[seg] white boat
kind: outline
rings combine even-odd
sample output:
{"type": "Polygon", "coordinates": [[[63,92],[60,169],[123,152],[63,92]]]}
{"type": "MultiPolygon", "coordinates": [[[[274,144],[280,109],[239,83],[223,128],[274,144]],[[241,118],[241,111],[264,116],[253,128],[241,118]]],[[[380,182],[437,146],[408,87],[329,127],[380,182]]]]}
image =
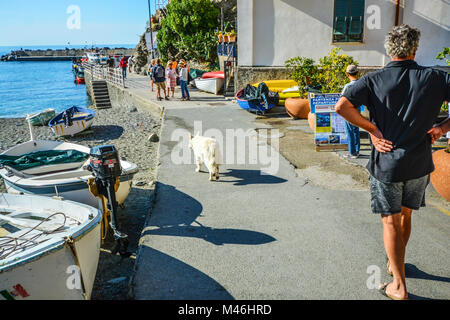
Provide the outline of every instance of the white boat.
{"type": "Polygon", "coordinates": [[[102,214],[98,209],[74,202],[37,196],[0,194],[0,300],[75,300],[90,299],[98,265],[101,239],[100,234],[102,214]]]}
{"type": "Polygon", "coordinates": [[[88,62],[94,64],[100,64],[101,59],[100,58],[100,54],[98,53],[91,52],[87,52],[86,54],[88,62]]]}
{"type": "MultiPolygon", "coordinates": [[[[46,196],[59,196],[65,199],[86,204],[95,207],[99,207],[98,199],[91,194],[88,187],[88,180],[93,177],[90,171],[85,170],[83,167],[89,161],[87,157],[75,162],[45,165],[35,167],[20,171],[14,169],[9,166],[3,166],[0,170],[0,175],[4,180],[8,193],[19,194],[32,194],[46,196]]],[[[31,141],[15,146],[1,154],[7,156],[19,156],[39,151],[62,150],[76,150],[89,155],[90,148],[81,145],[57,141],[50,141],[34,140],[33,137],[31,141]]],[[[123,204],[128,196],[132,186],[132,181],[133,177],[138,171],[137,165],[127,161],[121,160],[122,174],[120,177],[120,186],[116,193],[117,200],[119,204],[123,204]]]]}
{"type": "Polygon", "coordinates": [[[48,124],[52,131],[58,136],[72,136],[88,129],[92,126],[95,116],[95,111],[91,109],[87,108],[78,107],[74,106],[60,113],[51,119],[48,124]]]}
{"type": "Polygon", "coordinates": [[[201,78],[197,78],[193,81],[195,82],[195,86],[200,90],[207,92],[212,93],[217,95],[222,89],[224,84],[224,79],[222,78],[206,78],[208,79],[201,78]]]}

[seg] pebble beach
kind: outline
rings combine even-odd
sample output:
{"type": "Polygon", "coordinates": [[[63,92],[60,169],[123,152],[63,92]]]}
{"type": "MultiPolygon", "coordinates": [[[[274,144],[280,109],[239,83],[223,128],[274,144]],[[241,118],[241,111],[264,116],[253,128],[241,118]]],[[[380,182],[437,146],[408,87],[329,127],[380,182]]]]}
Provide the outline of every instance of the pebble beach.
{"type": "MultiPolygon", "coordinates": [[[[113,144],[117,148],[120,157],[137,164],[140,171],[134,176],[132,189],[125,203],[123,208],[119,208],[118,217],[122,231],[128,234],[130,242],[129,251],[134,254],[129,258],[123,258],[118,255],[112,255],[111,250],[115,244],[112,237],[107,238],[103,244],[101,249],[99,265],[92,295],[92,299],[108,300],[127,299],[128,291],[128,283],[134,267],[135,256],[141,231],[150,209],[158,160],[158,138],[160,130],[160,119],[153,118],[145,109],[131,106],[127,107],[115,107],[108,109],[96,110],[96,115],[94,123],[90,129],[73,137],[56,137],[48,127],[33,127],[36,140],[59,140],[84,145],[89,147],[113,144]]],[[[28,124],[24,118],[0,118],[0,153],[18,144],[28,141],[30,137],[28,124]]],[[[3,181],[0,181],[0,192],[6,192],[3,181]]]]}

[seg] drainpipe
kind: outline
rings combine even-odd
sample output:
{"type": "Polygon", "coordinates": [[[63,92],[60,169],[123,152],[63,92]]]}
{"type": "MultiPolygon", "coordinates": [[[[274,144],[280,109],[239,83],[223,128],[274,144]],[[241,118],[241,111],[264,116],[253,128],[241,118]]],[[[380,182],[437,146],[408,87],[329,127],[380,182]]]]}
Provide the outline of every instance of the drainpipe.
{"type": "Polygon", "coordinates": [[[396,5],[395,22],[395,26],[398,26],[399,25],[399,21],[400,5],[400,0],[396,0],[395,5],[396,5]]]}

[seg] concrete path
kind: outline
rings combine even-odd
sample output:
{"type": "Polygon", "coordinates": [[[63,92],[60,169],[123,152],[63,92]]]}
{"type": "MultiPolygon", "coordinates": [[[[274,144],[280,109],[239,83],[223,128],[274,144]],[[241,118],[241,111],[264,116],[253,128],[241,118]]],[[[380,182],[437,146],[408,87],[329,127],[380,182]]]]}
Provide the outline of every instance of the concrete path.
{"type": "MultiPolygon", "coordinates": [[[[179,157],[185,154],[187,140],[179,139],[194,131],[194,124],[201,124],[203,133],[209,129],[217,129],[223,133],[254,128],[255,116],[238,108],[237,104],[208,94],[194,93],[196,97],[192,102],[164,101],[165,114],[160,144],[160,162],[154,207],[143,231],[132,286],[135,299],[332,299],[385,299],[373,288],[380,281],[390,281],[385,272],[385,261],[380,218],[370,213],[368,191],[337,191],[316,187],[297,177],[293,167],[279,154],[275,153],[278,170],[272,175],[260,174],[265,163],[249,164],[250,154],[246,153],[247,164],[232,163],[222,166],[220,182],[208,182],[208,173],[196,173],[192,154],[190,164],[177,164],[179,157]]],[[[412,299],[450,299],[449,212],[438,206],[429,206],[414,214],[412,234],[407,253],[407,284],[412,299]]],[[[131,75],[128,84],[130,93],[154,100],[154,96],[141,78],[131,75]],[[136,86],[142,82],[143,88],[136,86]]],[[[267,146],[262,139],[257,146],[262,152],[267,146]]],[[[229,155],[232,148],[224,147],[224,153],[229,155]]],[[[234,150],[233,156],[243,156],[234,150]]]]}

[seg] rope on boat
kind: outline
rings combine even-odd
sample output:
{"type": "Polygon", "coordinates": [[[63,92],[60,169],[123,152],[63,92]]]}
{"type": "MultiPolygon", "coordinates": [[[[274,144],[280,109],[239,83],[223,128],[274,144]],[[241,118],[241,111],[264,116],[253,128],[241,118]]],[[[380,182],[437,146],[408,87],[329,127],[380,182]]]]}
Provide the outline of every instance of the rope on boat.
{"type": "Polygon", "coordinates": [[[18,237],[4,236],[0,238],[0,260],[6,259],[10,254],[20,251],[25,251],[25,250],[36,246],[48,240],[48,239],[38,241],[39,238],[45,235],[55,234],[61,232],[67,221],[67,217],[64,213],[58,212],[48,217],[43,220],[38,224],[23,234],[18,237]],[[24,237],[26,235],[37,229],[39,226],[48,221],[53,217],[58,215],[62,215],[64,217],[64,221],[61,226],[53,230],[49,231],[41,231],[29,239],[24,237]]]}

